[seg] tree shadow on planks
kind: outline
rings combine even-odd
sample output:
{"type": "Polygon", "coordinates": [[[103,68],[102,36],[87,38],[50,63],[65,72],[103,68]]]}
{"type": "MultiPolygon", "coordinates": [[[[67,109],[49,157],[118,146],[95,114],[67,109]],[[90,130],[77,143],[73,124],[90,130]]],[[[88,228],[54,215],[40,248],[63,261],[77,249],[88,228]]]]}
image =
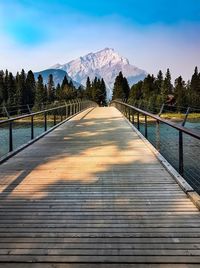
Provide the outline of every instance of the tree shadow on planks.
{"type": "MultiPolygon", "coordinates": [[[[64,125],[22,152],[1,167],[1,175],[5,172],[5,166],[9,169],[7,181],[12,180],[5,188],[0,198],[1,207],[0,212],[0,236],[1,260],[28,262],[52,261],[79,262],[85,261],[94,262],[95,258],[101,262],[112,261],[121,255],[124,261],[128,256],[134,259],[135,249],[148,242],[157,246],[156,250],[160,249],[160,243],[165,240],[166,245],[175,243],[176,232],[180,232],[190,215],[194,216],[199,225],[199,215],[164,169],[127,124],[122,117],[110,118],[105,113],[101,119],[91,113],[85,119],[78,121],[72,128],[64,125]],[[159,233],[158,228],[166,228],[166,230],[159,233]],[[156,245],[156,237],[160,239],[156,245]],[[173,225],[180,221],[180,225],[173,225]]],[[[192,233],[189,227],[187,233],[192,233]]]]}
{"type": "Polygon", "coordinates": [[[94,173],[97,171],[92,168],[96,168],[97,161],[106,171],[109,166],[115,164],[112,158],[124,154],[123,160],[129,163],[128,157],[134,149],[134,153],[141,151],[145,152],[144,148],[135,147],[130,148],[130,135],[134,139],[136,136],[126,122],[122,117],[108,118],[104,114],[103,118],[97,118],[93,117],[89,119],[85,118],[71,125],[67,123],[57,129],[39,141],[24,150],[5,163],[0,167],[1,175],[1,182],[5,181],[7,185],[2,192],[3,194],[7,193],[8,196],[18,186],[33,173],[37,173],[36,179],[40,178],[40,174],[46,176],[49,170],[54,170],[61,168],[70,170],[72,166],[76,164],[82,167],[81,165],[87,165],[89,170],[94,173]],[[100,157],[107,157],[107,162],[100,159],[100,157]],[[93,160],[94,165],[90,167],[93,160]],[[43,174],[45,169],[46,171],[46,175],[43,174]],[[39,170],[40,172],[34,172],[39,170]]]}

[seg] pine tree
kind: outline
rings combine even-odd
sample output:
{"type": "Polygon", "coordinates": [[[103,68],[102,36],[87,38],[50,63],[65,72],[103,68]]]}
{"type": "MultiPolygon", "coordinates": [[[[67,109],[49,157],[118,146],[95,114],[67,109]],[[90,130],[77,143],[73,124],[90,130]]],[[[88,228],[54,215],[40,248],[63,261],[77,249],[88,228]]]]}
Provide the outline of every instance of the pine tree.
{"type": "Polygon", "coordinates": [[[65,101],[70,100],[75,98],[75,94],[74,89],[73,87],[69,85],[65,85],[63,91],[64,95],[63,93],[63,99],[67,100],[65,101]]]}
{"type": "Polygon", "coordinates": [[[200,105],[200,73],[198,73],[198,69],[199,68],[195,67],[194,74],[192,76],[190,86],[188,89],[188,96],[189,94],[188,99],[189,105],[195,107],[199,107],[200,105]]]}
{"type": "Polygon", "coordinates": [[[17,104],[20,108],[23,104],[27,104],[27,100],[26,98],[27,94],[26,87],[26,75],[24,70],[23,68],[20,74],[17,74],[16,84],[17,88],[16,93],[17,104]]]}
{"type": "Polygon", "coordinates": [[[86,86],[86,91],[85,92],[86,96],[88,99],[92,99],[92,87],[91,82],[89,77],[87,77],[86,86]]]}
{"type": "Polygon", "coordinates": [[[122,72],[119,72],[119,75],[116,77],[113,90],[113,95],[112,99],[119,99],[124,100],[126,98],[125,94],[123,90],[123,82],[124,84],[122,72]]]}
{"type": "Polygon", "coordinates": [[[61,89],[63,89],[65,85],[69,85],[68,80],[66,76],[67,75],[65,75],[61,85],[61,89]]]}
{"type": "Polygon", "coordinates": [[[92,100],[96,102],[98,101],[97,97],[98,83],[98,79],[99,78],[95,77],[92,83],[92,91],[91,89],[92,93],[92,100]]]}
{"type": "Polygon", "coordinates": [[[64,78],[60,89],[59,98],[66,101],[77,97],[77,92],[73,84],[72,80],[68,81],[66,75],[64,78]]]}
{"type": "Polygon", "coordinates": [[[48,78],[47,89],[47,99],[49,103],[50,101],[50,103],[54,101],[55,99],[55,89],[54,85],[53,76],[51,73],[48,78]]]}
{"type": "Polygon", "coordinates": [[[8,80],[8,94],[7,105],[8,107],[16,105],[17,100],[16,97],[17,97],[16,94],[16,86],[15,79],[12,73],[10,72],[9,71],[8,80]]]}
{"type": "Polygon", "coordinates": [[[39,75],[38,78],[36,85],[36,90],[35,101],[35,105],[39,107],[41,107],[41,104],[46,102],[46,94],[47,96],[46,91],[43,83],[43,79],[41,75],[39,75]]]}
{"type": "Polygon", "coordinates": [[[56,87],[56,92],[55,90],[56,94],[56,100],[62,100],[61,91],[61,87],[59,82],[56,87]]]}
{"type": "Polygon", "coordinates": [[[194,74],[192,75],[191,84],[190,86],[191,90],[195,92],[200,91],[199,89],[200,85],[200,83],[198,69],[199,68],[195,67],[194,74]]]}
{"type": "Polygon", "coordinates": [[[106,87],[103,77],[100,82],[100,92],[99,99],[99,103],[104,106],[106,105],[106,97],[107,93],[106,91],[106,87]]]}
{"type": "Polygon", "coordinates": [[[123,77],[122,87],[124,95],[125,102],[127,102],[130,92],[130,88],[127,80],[126,77],[123,77]]]}
{"type": "Polygon", "coordinates": [[[168,95],[173,93],[173,87],[171,81],[171,76],[170,71],[168,68],[166,74],[164,81],[163,80],[163,84],[161,92],[163,100],[163,102],[167,102],[166,101],[168,97],[168,95]]]}
{"type": "Polygon", "coordinates": [[[74,86],[72,80],[70,80],[69,84],[69,88],[70,86],[73,90],[74,88],[74,86]]]}
{"type": "Polygon", "coordinates": [[[143,82],[142,89],[143,98],[146,100],[148,100],[148,99],[154,92],[154,83],[155,79],[154,76],[149,74],[144,80],[143,82]]]}
{"type": "Polygon", "coordinates": [[[155,81],[155,94],[161,94],[162,87],[163,83],[163,74],[161,70],[160,70],[157,75],[157,77],[155,81]]]}
{"type": "Polygon", "coordinates": [[[32,107],[34,104],[35,98],[36,84],[34,75],[32,71],[30,70],[27,75],[26,80],[26,104],[28,104],[32,107]]]}
{"type": "Polygon", "coordinates": [[[134,84],[131,88],[129,97],[128,102],[129,104],[133,105],[138,106],[139,101],[142,97],[142,93],[143,81],[139,81],[138,83],[134,84]]]}
{"type": "Polygon", "coordinates": [[[187,105],[186,102],[186,87],[185,83],[180,75],[175,81],[175,88],[174,92],[176,101],[176,104],[179,111],[181,111],[181,107],[183,107],[187,105]]]}
{"type": "Polygon", "coordinates": [[[26,96],[27,96],[26,79],[26,74],[23,68],[20,74],[20,84],[22,92],[22,104],[26,104],[25,105],[27,104],[27,100],[26,96]]]}
{"type": "Polygon", "coordinates": [[[96,77],[95,77],[93,81],[91,82],[89,77],[88,76],[86,84],[86,88],[85,92],[82,92],[87,96],[85,97],[89,98],[89,99],[94,101],[100,105],[106,105],[106,86],[104,81],[102,77],[101,79],[96,77]]]}
{"type": "Polygon", "coordinates": [[[142,86],[142,106],[143,108],[148,110],[152,110],[152,107],[155,106],[155,101],[156,97],[155,90],[155,85],[154,80],[155,82],[155,78],[154,76],[149,74],[144,80],[142,86]]]}

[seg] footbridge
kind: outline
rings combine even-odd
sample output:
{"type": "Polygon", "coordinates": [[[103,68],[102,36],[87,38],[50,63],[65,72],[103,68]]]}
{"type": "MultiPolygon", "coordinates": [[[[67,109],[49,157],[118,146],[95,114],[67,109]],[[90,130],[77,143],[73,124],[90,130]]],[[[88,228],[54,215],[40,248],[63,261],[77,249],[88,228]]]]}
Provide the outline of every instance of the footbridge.
{"type": "MultiPolygon", "coordinates": [[[[69,268],[124,267],[171,267],[200,267],[200,213],[198,209],[200,200],[197,191],[182,176],[185,169],[181,136],[188,135],[199,141],[198,134],[190,131],[183,127],[177,130],[179,134],[179,149],[178,171],[158,152],[146,138],[150,135],[151,115],[120,102],[113,102],[110,107],[97,107],[93,104],[78,105],[71,116],[63,106],[62,120],[48,131],[47,119],[48,111],[44,112],[44,120],[45,135],[35,140],[32,123],[30,126],[32,141],[25,146],[15,150],[12,140],[13,136],[13,120],[9,121],[10,152],[0,166],[0,267],[65,267],[69,268]],[[144,131],[144,137],[139,131],[142,127],[144,131]]],[[[159,117],[153,118],[158,123],[159,117]]]]}

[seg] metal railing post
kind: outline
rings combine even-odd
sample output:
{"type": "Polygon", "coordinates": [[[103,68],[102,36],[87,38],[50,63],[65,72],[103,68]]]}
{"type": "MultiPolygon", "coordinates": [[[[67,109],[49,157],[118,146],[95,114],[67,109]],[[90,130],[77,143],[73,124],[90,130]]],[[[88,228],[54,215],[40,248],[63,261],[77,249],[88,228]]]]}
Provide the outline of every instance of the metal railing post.
{"type": "Polygon", "coordinates": [[[54,110],[54,127],[56,124],[56,110],[54,110]]]}
{"type": "Polygon", "coordinates": [[[161,107],[158,115],[161,116],[162,113],[164,109],[165,105],[164,102],[161,107]]]}
{"type": "Polygon", "coordinates": [[[74,100],[73,111],[73,116],[76,112],[76,102],[74,100]]]}
{"type": "Polygon", "coordinates": [[[63,121],[62,108],[60,108],[60,112],[61,122],[63,121]]]}
{"type": "Polygon", "coordinates": [[[181,130],[179,130],[179,172],[182,176],[184,172],[183,157],[183,134],[181,130]]]}
{"type": "Polygon", "coordinates": [[[134,123],[134,110],[132,110],[132,123],[134,126],[135,121],[134,123]]]}
{"type": "Polygon", "coordinates": [[[137,127],[139,131],[140,129],[140,124],[139,111],[137,114],[137,127]]]}
{"type": "Polygon", "coordinates": [[[160,150],[160,121],[158,120],[156,120],[156,148],[159,152],[160,150]]]}
{"type": "Polygon", "coordinates": [[[182,127],[183,125],[184,127],[187,120],[187,116],[188,117],[190,111],[190,107],[188,107],[183,121],[182,123],[182,127]]]}
{"type": "Polygon", "coordinates": [[[81,111],[80,110],[80,108],[79,105],[80,107],[79,99],[77,101],[77,112],[81,111]]]}
{"type": "Polygon", "coordinates": [[[72,115],[74,115],[75,111],[75,104],[73,100],[72,102],[72,115]]]}
{"type": "Polygon", "coordinates": [[[78,100],[77,99],[76,106],[76,114],[78,112],[79,106],[78,100]]]}
{"type": "Polygon", "coordinates": [[[69,115],[70,112],[72,114],[80,112],[83,108],[94,107],[97,105],[93,102],[79,99],[77,99],[70,104],[67,104],[59,106],[58,106],[44,110],[35,112],[32,112],[29,106],[30,105],[26,105],[26,109],[29,110],[30,113],[18,116],[13,118],[5,119],[0,121],[0,125],[6,124],[7,134],[7,138],[8,142],[7,143],[8,147],[6,151],[8,154],[8,152],[12,152],[15,148],[14,137],[14,133],[15,133],[13,129],[14,124],[17,120],[21,120],[25,118],[29,118],[29,126],[30,130],[29,135],[29,141],[34,139],[35,133],[35,124],[35,120],[34,116],[38,116],[39,120],[42,120],[43,131],[41,132],[47,132],[48,128],[48,116],[52,117],[51,118],[51,121],[53,121],[53,126],[56,126],[58,122],[57,122],[61,116],[61,122],[62,122],[65,116],[69,115]]]}
{"type": "Polygon", "coordinates": [[[13,151],[13,137],[12,126],[12,122],[13,121],[9,122],[9,152],[13,151]]]}
{"type": "Polygon", "coordinates": [[[45,111],[44,114],[44,130],[47,131],[47,115],[45,111]]]}
{"type": "Polygon", "coordinates": [[[145,114],[145,138],[149,137],[148,136],[147,129],[147,116],[145,114]]]}
{"type": "MultiPolygon", "coordinates": [[[[154,141],[153,139],[153,143],[155,147],[159,152],[161,148],[161,142],[163,142],[160,137],[161,135],[161,124],[163,124],[177,130],[179,134],[178,147],[177,151],[178,155],[178,165],[177,170],[181,176],[188,176],[186,173],[186,168],[184,165],[184,135],[189,135],[186,137],[192,137],[198,140],[200,140],[200,135],[196,132],[184,127],[185,124],[189,113],[191,108],[188,107],[185,117],[181,125],[162,118],[157,115],[151,113],[143,110],[139,108],[129,105],[120,101],[113,101],[112,104],[113,106],[118,107],[122,114],[127,115],[127,109],[129,109],[128,114],[128,118],[133,120],[131,120],[134,125],[135,122],[139,131],[140,129],[140,113],[144,118],[144,135],[147,139],[149,135],[148,132],[148,118],[151,118],[155,120],[155,134],[156,136],[154,141]],[[130,109],[132,109],[131,114],[130,116],[130,109]]],[[[162,110],[161,108],[160,113],[162,113],[163,108],[164,110],[164,105],[162,105],[162,110]]]]}
{"type": "Polygon", "coordinates": [[[31,119],[31,139],[34,139],[34,117],[32,114],[31,119]]]}
{"type": "Polygon", "coordinates": [[[65,101],[65,120],[67,118],[68,112],[68,107],[65,101]]]}

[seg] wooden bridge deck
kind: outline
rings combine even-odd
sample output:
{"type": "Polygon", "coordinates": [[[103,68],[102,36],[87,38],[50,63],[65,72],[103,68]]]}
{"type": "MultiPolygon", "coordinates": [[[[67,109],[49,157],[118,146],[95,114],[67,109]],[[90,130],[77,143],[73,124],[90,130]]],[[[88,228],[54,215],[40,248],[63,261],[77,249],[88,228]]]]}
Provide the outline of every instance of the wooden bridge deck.
{"type": "Polygon", "coordinates": [[[200,263],[200,213],[145,144],[132,129],[120,113],[114,107],[109,108],[96,108],[90,112],[85,111],[21,152],[0,166],[0,266],[7,267],[128,267],[200,267],[188,264],[200,263]]]}

